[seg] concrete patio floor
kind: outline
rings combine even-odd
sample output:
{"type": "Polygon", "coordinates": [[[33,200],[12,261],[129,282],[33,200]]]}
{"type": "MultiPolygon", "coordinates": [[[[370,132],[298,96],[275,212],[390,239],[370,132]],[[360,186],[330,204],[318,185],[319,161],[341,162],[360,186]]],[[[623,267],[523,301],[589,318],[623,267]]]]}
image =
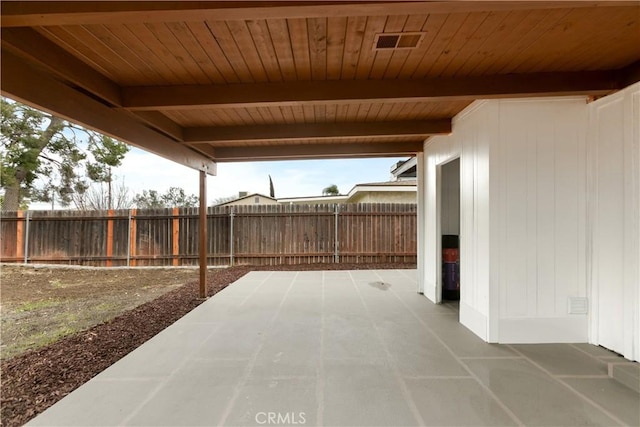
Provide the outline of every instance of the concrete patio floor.
{"type": "Polygon", "coordinates": [[[142,425],[147,426],[226,425],[233,426],[266,425],[385,426],[434,425],[500,426],[509,425],[584,426],[640,425],[640,394],[607,376],[608,361],[621,360],[612,353],[588,344],[518,345],[489,345],[459,324],[456,304],[435,305],[416,293],[415,270],[380,270],[368,271],[253,272],[216,295],[30,422],[29,425],[142,425]]]}

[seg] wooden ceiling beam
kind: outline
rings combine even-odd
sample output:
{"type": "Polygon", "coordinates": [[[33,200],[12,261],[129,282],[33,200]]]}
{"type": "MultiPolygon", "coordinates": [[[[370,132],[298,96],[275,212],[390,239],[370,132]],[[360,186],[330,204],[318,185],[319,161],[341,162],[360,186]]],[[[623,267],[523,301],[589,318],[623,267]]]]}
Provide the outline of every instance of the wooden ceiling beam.
{"type": "Polygon", "coordinates": [[[219,20],[239,20],[365,16],[460,13],[563,8],[567,9],[618,6],[637,6],[637,2],[629,1],[498,1],[477,2],[471,1],[432,1],[380,2],[370,1],[360,2],[354,1],[332,2],[276,1],[267,3],[256,1],[209,1],[205,2],[193,1],[131,1],[3,1],[0,6],[0,20],[2,28],[13,27],[102,24],[117,22],[122,24],[129,23],[139,23],[219,20]]]}
{"type": "Polygon", "coordinates": [[[138,119],[154,129],[162,133],[176,141],[180,142],[184,141],[184,132],[182,127],[160,112],[154,111],[130,111],[122,108],[122,111],[138,119]]]}
{"type": "MultiPolygon", "coordinates": [[[[9,28],[2,30],[2,47],[46,70],[59,79],[82,89],[109,106],[120,107],[122,103],[120,89],[117,84],[72,55],[37,32],[29,28],[9,28]]],[[[157,130],[177,141],[182,141],[182,128],[160,112],[144,111],[131,112],[125,111],[157,130]]]]}
{"type": "Polygon", "coordinates": [[[446,118],[441,120],[378,122],[296,124],[274,125],[237,126],[189,128],[184,129],[184,141],[191,143],[204,143],[254,141],[260,141],[320,139],[332,139],[348,137],[378,137],[401,136],[426,136],[442,134],[447,134],[451,132],[451,120],[446,118]]]}
{"type": "Polygon", "coordinates": [[[262,146],[228,147],[215,147],[216,162],[262,161],[271,160],[327,159],[332,158],[355,158],[378,157],[410,156],[423,151],[423,141],[418,141],[410,142],[353,143],[345,142],[341,143],[262,146]]]}
{"type": "Polygon", "coordinates": [[[69,53],[34,30],[26,28],[9,28],[2,30],[1,36],[3,48],[38,65],[59,78],[83,89],[111,106],[121,106],[121,101],[120,89],[118,85],[105,76],[99,73],[82,61],[69,53]]]}
{"type": "Polygon", "coordinates": [[[617,71],[620,88],[624,88],[640,81],[640,60],[633,63],[617,71]]]}
{"type": "Polygon", "coordinates": [[[216,151],[214,147],[210,145],[202,144],[187,144],[190,148],[206,156],[213,158],[215,158],[216,151]]]}
{"type": "Polygon", "coordinates": [[[586,72],[569,72],[497,75],[492,76],[411,80],[366,80],[344,81],[337,80],[305,82],[267,83],[220,85],[151,86],[122,88],[123,107],[133,110],[169,110],[217,107],[257,107],[273,105],[292,106],[303,104],[333,104],[365,102],[384,102],[460,100],[577,95],[605,95],[619,88],[617,74],[609,71],[590,71],[586,72]]]}
{"type": "Polygon", "coordinates": [[[200,170],[215,175],[216,165],[213,159],[191,149],[154,130],[122,111],[108,107],[96,99],[53,78],[16,55],[3,49],[0,74],[0,87],[2,95],[30,105],[82,125],[194,169],[200,170]]]}

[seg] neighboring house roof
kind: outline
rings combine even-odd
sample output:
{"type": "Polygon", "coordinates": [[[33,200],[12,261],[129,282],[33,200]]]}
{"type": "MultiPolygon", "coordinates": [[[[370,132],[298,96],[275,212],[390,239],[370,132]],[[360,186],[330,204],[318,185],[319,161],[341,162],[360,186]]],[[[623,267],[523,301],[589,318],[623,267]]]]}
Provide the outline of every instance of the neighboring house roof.
{"type": "Polygon", "coordinates": [[[396,180],[392,181],[361,183],[357,184],[346,194],[280,198],[277,199],[257,193],[250,194],[218,205],[217,206],[231,205],[248,198],[259,196],[284,204],[291,203],[327,204],[334,203],[348,203],[357,196],[364,193],[381,192],[417,192],[417,179],[409,177],[411,170],[415,171],[416,164],[416,158],[412,157],[403,162],[398,162],[393,166],[391,171],[396,180]]]}
{"type": "Polygon", "coordinates": [[[411,187],[417,185],[417,179],[407,179],[400,181],[391,181],[371,183],[365,183],[357,184],[356,187],[361,186],[369,186],[392,187],[411,187]]]}
{"type": "Polygon", "coordinates": [[[315,196],[303,197],[279,198],[277,203],[336,203],[347,202],[359,193],[368,192],[416,192],[417,181],[414,179],[412,180],[392,181],[356,184],[349,192],[348,194],[335,196],[315,196]]]}
{"type": "Polygon", "coordinates": [[[220,206],[231,205],[243,200],[258,196],[267,199],[269,199],[275,202],[278,202],[278,200],[269,196],[264,195],[259,193],[253,193],[245,196],[234,199],[227,202],[221,203],[214,206],[220,206]]]}
{"type": "Polygon", "coordinates": [[[392,166],[391,173],[396,180],[401,180],[415,178],[417,169],[417,157],[411,157],[403,162],[399,162],[392,166]]]}
{"type": "Polygon", "coordinates": [[[301,197],[279,198],[277,203],[307,202],[312,203],[337,203],[346,202],[349,197],[348,195],[339,195],[335,196],[305,196],[301,197]]]}

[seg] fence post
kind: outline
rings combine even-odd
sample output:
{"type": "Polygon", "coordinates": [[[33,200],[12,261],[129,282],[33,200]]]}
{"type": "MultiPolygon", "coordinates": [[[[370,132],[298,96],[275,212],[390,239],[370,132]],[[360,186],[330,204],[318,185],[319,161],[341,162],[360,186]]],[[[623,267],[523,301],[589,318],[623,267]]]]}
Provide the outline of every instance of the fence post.
{"type": "Polygon", "coordinates": [[[106,265],[107,267],[111,267],[113,264],[112,256],[113,258],[113,218],[114,212],[111,208],[108,211],[106,245],[106,258],[107,256],[106,265]]]}
{"type": "Polygon", "coordinates": [[[29,237],[30,213],[28,210],[26,213],[25,226],[25,230],[24,235],[25,233],[24,242],[24,264],[28,264],[29,248],[29,237]]]}
{"type": "Polygon", "coordinates": [[[24,211],[17,211],[16,230],[16,244],[15,255],[16,261],[23,259],[24,255],[24,211]]]}
{"type": "Polygon", "coordinates": [[[336,204],[334,206],[334,219],[335,217],[334,224],[334,263],[338,263],[339,261],[339,249],[338,244],[339,246],[338,231],[339,206],[340,205],[336,204]]]}
{"type": "Polygon", "coordinates": [[[179,254],[179,208],[175,207],[173,208],[172,229],[172,265],[177,267],[180,263],[179,254]]]}
{"type": "Polygon", "coordinates": [[[230,266],[234,266],[234,213],[234,209],[235,208],[231,207],[230,212],[230,232],[229,236],[230,242],[230,266]]]}
{"type": "Polygon", "coordinates": [[[130,251],[130,266],[136,266],[137,264],[136,256],[137,252],[137,228],[136,217],[137,209],[131,209],[130,218],[130,239],[129,243],[130,251]]]}

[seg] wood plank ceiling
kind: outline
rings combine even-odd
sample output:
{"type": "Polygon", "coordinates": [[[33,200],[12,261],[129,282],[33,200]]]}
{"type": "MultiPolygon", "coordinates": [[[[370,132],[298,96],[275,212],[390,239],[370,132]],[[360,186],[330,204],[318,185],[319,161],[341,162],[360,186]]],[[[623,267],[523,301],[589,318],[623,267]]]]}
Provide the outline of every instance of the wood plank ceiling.
{"type": "Polygon", "coordinates": [[[625,2],[337,2],[2,2],[2,93],[47,109],[198,169],[215,161],[414,154],[428,136],[451,132],[451,118],[476,99],[486,98],[561,95],[605,95],[638,80],[640,53],[640,2],[625,2]],[[420,41],[416,48],[375,49],[377,34],[418,33],[420,41]],[[72,97],[76,102],[72,105],[50,97],[72,97]],[[87,110],[107,116],[89,119],[87,110]]]}

